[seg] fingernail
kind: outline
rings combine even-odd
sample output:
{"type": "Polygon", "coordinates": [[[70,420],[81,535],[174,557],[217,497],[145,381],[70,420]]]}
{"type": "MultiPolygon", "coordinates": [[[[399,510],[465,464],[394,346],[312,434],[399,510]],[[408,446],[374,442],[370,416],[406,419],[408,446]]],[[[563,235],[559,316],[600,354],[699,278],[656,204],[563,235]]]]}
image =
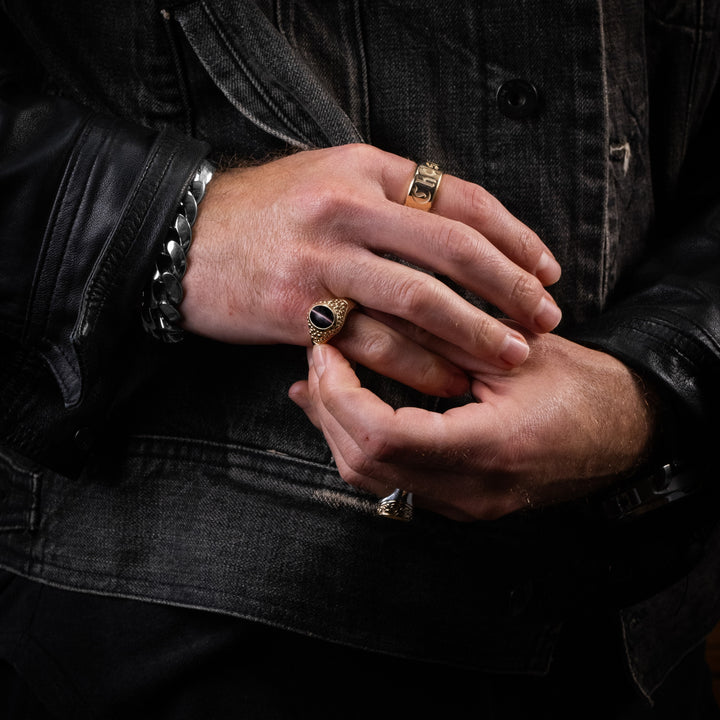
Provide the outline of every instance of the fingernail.
{"type": "Polygon", "coordinates": [[[512,332],[507,334],[499,355],[500,359],[512,366],[516,366],[521,364],[527,359],[529,352],[529,347],[525,340],[521,335],[512,332]]]}
{"type": "Polygon", "coordinates": [[[555,328],[561,320],[562,313],[559,307],[551,300],[546,297],[542,299],[538,305],[534,318],[535,323],[544,331],[549,331],[555,328]]]}
{"type": "Polygon", "coordinates": [[[323,345],[316,345],[313,350],[313,354],[314,368],[319,378],[323,375],[325,369],[326,363],[325,361],[326,349],[323,345]]]}
{"type": "Polygon", "coordinates": [[[552,284],[558,281],[562,273],[561,266],[548,252],[544,252],[541,257],[536,268],[536,276],[545,284],[552,284]]]}

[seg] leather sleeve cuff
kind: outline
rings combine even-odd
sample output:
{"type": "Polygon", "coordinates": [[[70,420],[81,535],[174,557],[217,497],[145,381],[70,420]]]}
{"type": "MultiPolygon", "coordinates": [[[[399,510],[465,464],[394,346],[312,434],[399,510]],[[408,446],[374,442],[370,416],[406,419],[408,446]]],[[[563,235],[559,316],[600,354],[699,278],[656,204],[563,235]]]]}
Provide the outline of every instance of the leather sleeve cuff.
{"type": "Polygon", "coordinates": [[[5,192],[0,214],[2,271],[0,279],[0,344],[5,358],[0,366],[0,393],[8,400],[0,411],[0,439],[9,446],[63,472],[71,472],[63,458],[78,426],[96,425],[112,403],[123,374],[117,370],[121,356],[136,347],[141,293],[182,195],[197,166],[209,151],[208,145],[171,130],[153,130],[95,113],[68,101],[55,98],[29,98],[6,95],[0,98],[0,186],[5,192]]]}

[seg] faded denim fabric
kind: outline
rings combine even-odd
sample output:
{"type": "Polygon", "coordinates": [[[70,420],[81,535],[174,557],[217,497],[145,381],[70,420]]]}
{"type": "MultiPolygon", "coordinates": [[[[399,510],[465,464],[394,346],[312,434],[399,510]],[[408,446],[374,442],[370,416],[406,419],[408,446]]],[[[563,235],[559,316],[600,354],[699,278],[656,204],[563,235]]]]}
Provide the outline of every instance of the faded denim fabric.
{"type": "MultiPolygon", "coordinates": [[[[716,535],[680,515],[670,536],[666,518],[647,518],[629,530],[612,528],[583,502],[493,522],[458,524],[420,511],[412,524],[398,526],[374,517],[374,499],[342,483],[323,439],[286,395],[291,383],[307,375],[303,348],[229,346],[191,337],[179,347],[160,347],[146,340],[126,366],[127,386],[104,417],[86,429],[96,440],[84,471],[77,479],[48,470],[8,449],[0,455],[9,500],[0,519],[0,565],[57,586],[216,610],[373,650],[494,671],[541,672],[548,667],[562,618],[602,607],[624,607],[629,660],[639,686],[647,695],[720,617],[720,602],[702,589],[718,580],[716,535]],[[715,549],[699,561],[687,548],[706,545],[715,549]],[[695,564],[690,581],[680,579],[695,564]]],[[[694,2],[594,0],[547,2],[311,1],[196,0],[164,3],[36,2],[29,11],[21,1],[6,0],[5,9],[47,71],[46,90],[156,129],[168,125],[210,144],[215,158],[262,159],[278,152],[362,141],[413,159],[432,159],[447,171],[485,186],[547,243],[564,269],[553,293],[565,313],[561,332],[580,336],[622,293],[636,263],[652,252],[666,223],[682,224],[678,187],[687,143],[718,79],[718,7],[694,2]],[[510,87],[526,93],[521,114],[499,90],[510,87]]],[[[362,380],[391,403],[442,409],[444,405],[366,372],[362,380]]]]}

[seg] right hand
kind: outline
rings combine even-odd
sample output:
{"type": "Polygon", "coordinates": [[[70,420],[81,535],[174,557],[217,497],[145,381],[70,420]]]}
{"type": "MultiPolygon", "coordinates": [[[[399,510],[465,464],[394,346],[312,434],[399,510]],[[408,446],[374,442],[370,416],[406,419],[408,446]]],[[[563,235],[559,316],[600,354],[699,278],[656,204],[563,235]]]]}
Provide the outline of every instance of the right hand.
{"type": "Polygon", "coordinates": [[[445,174],[430,214],[403,206],[415,163],[366,145],[351,145],[296,153],[259,166],[235,169],[216,174],[201,205],[184,285],[186,292],[182,307],[185,329],[222,341],[247,344],[285,343],[309,346],[306,315],[313,302],[332,297],[352,297],[362,308],[351,313],[342,331],[332,341],[348,358],[427,393],[449,396],[464,392],[469,385],[464,372],[440,355],[445,342],[498,368],[511,368],[525,361],[529,349],[521,334],[473,306],[431,275],[383,257],[387,253],[452,278],[533,332],[546,333],[558,324],[561,312],[543,286],[557,281],[561,269],[541,240],[483,188],[445,174]],[[379,319],[384,312],[443,341],[434,343],[440,353],[432,352],[379,319]]]}

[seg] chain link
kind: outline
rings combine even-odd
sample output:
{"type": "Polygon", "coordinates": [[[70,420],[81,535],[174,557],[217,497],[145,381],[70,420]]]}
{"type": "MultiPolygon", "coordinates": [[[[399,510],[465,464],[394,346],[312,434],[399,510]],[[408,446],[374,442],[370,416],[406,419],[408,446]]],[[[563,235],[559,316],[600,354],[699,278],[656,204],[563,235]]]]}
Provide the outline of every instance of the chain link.
{"type": "Polygon", "coordinates": [[[182,281],[187,269],[187,256],[192,240],[192,229],[197,217],[198,207],[213,176],[214,168],[210,161],[204,160],[194,175],[178,208],[178,213],[166,236],[157,259],[152,279],[143,292],[142,298],[141,317],[145,331],[158,340],[172,344],[183,339],[184,332],[179,325],[181,318],[179,306],[184,297],[182,281]]]}

